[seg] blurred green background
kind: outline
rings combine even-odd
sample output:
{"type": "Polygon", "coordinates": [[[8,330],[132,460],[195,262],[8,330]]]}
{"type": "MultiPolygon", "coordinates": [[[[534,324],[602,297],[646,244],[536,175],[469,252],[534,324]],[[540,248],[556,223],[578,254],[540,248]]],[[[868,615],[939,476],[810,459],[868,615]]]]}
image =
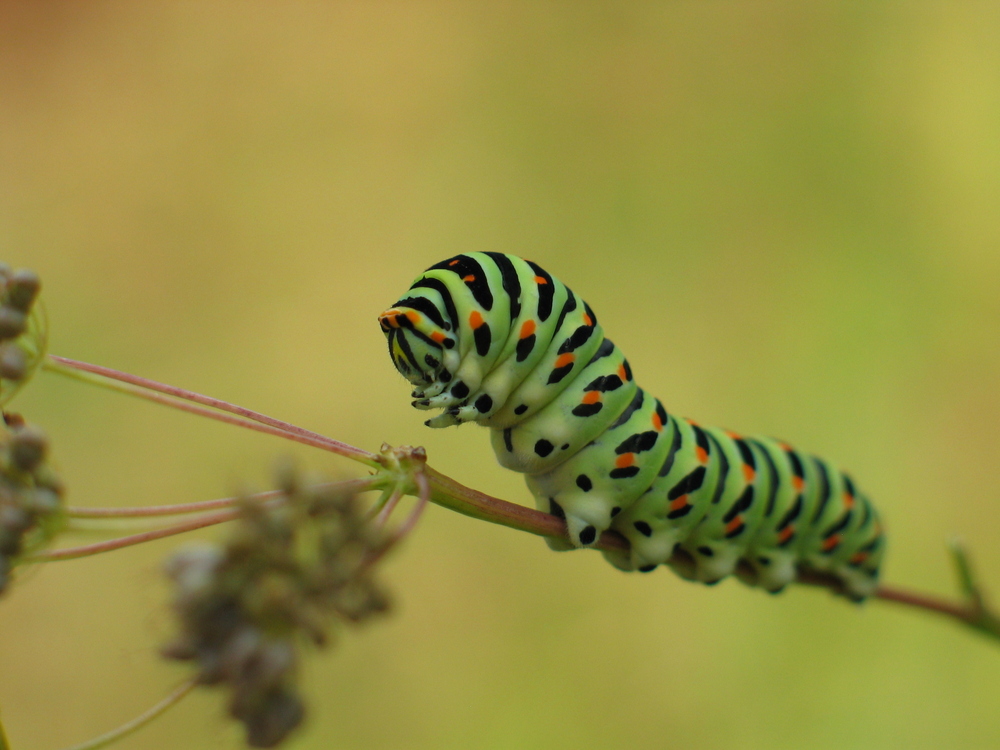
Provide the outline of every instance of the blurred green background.
{"type": "MultiPolygon", "coordinates": [[[[6,1],[0,13],[0,256],[42,274],[55,353],[112,366],[234,401],[371,450],[383,442],[425,444],[433,466],[490,494],[529,503],[522,477],[500,470],[479,427],[429,432],[390,363],[375,318],[428,265],[464,250],[503,251],[531,257],[585,296],[646,387],[672,411],[737,430],[778,435],[848,466],[882,508],[891,534],[886,581],[952,594],[945,541],[959,534],[1000,600],[1000,324],[1000,6],[994,3],[261,3],[38,3],[6,1]]],[[[857,608],[820,591],[795,589],[775,599],[730,581],[710,590],[669,575],[625,576],[591,553],[554,555],[538,539],[433,508],[384,572],[398,599],[395,615],[309,660],[305,673],[312,718],[289,748],[994,748],[1000,746],[1000,650],[946,621],[881,602],[857,608]]],[[[0,604],[0,706],[15,750],[57,749],[106,730],[154,703],[186,671],[156,656],[171,627],[160,561],[182,542],[176,539],[31,571],[0,604]]],[[[47,429],[74,505],[159,504],[225,496],[248,483],[264,488],[279,455],[339,477],[359,472],[336,458],[42,374],[13,404],[47,429]]],[[[239,748],[242,740],[216,692],[202,691],[120,748],[239,748]]]]}

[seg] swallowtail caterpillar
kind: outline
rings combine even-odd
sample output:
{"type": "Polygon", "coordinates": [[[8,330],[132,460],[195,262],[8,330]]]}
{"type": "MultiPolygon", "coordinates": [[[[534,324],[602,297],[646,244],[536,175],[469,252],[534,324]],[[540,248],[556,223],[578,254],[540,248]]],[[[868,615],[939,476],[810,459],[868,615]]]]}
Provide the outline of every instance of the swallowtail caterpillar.
{"type": "Polygon", "coordinates": [[[555,550],[590,546],[610,527],[628,539],[630,551],[602,553],[617,568],[647,572],[667,563],[683,578],[711,584],[734,572],[747,583],[776,593],[794,579],[799,566],[833,575],[849,597],[858,601],[874,593],[885,542],[877,511],[848,475],[827,462],[769,437],[746,437],[670,415],[658,400],[637,387],[625,356],[604,334],[591,308],[564,284],[530,261],[499,253],[467,253],[437,263],[419,276],[400,300],[378,317],[395,367],[414,387],[415,408],[442,411],[425,423],[434,428],[476,422],[489,428],[494,451],[502,466],[523,473],[540,509],[566,519],[570,541],[547,539],[555,550]]]}

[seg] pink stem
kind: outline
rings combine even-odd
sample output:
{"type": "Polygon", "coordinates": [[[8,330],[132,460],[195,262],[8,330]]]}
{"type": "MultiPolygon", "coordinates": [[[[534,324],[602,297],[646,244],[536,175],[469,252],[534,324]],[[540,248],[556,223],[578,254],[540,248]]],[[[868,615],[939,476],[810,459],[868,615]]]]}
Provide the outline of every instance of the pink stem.
{"type": "Polygon", "coordinates": [[[217,409],[244,418],[240,420],[229,419],[210,411],[197,409],[172,400],[157,398],[150,394],[135,393],[153,401],[203,416],[208,416],[229,424],[247,427],[246,419],[273,428],[259,431],[278,436],[296,436],[298,442],[317,447],[378,466],[378,457],[374,454],[278,419],[217,399],[180,388],[105,367],[82,362],[50,354],[50,359],[62,365],[140,387],[152,391],[217,409]]]}
{"type": "Polygon", "coordinates": [[[405,538],[414,528],[431,498],[431,492],[430,485],[422,470],[415,473],[414,479],[417,484],[419,493],[416,506],[407,518],[400,526],[384,546],[367,559],[365,566],[370,567],[376,563],[388,552],[405,538]]]}
{"type": "Polygon", "coordinates": [[[384,525],[388,518],[396,507],[403,495],[402,487],[397,484],[391,495],[374,520],[374,525],[379,526],[384,525]]]}
{"type": "Polygon", "coordinates": [[[417,502],[413,510],[407,518],[401,525],[396,535],[397,540],[404,538],[415,526],[429,502],[430,496],[430,485],[422,470],[415,473],[414,478],[418,486],[419,493],[417,502]]]}
{"type": "MultiPolygon", "coordinates": [[[[66,508],[67,515],[76,518],[120,518],[177,515],[206,511],[232,506],[242,499],[254,501],[265,501],[281,495],[281,491],[275,490],[246,496],[237,496],[189,503],[142,507],[102,508],[91,508],[71,506],[66,508]]],[[[368,477],[333,483],[325,483],[315,486],[319,488],[337,486],[349,491],[358,492],[369,490],[376,482],[375,478],[368,477]]]]}
{"type": "Polygon", "coordinates": [[[874,596],[879,599],[898,603],[940,613],[970,623],[975,624],[978,620],[980,612],[974,612],[971,608],[935,597],[884,585],[879,587],[874,596]]]}
{"type": "MultiPolygon", "coordinates": [[[[141,507],[103,508],[91,508],[71,506],[66,508],[67,515],[76,518],[113,518],[150,517],[187,514],[229,507],[238,502],[242,498],[235,496],[224,498],[180,504],[141,507]]],[[[282,491],[271,491],[251,496],[255,499],[265,500],[280,495],[282,491]]]]}
{"type": "Polygon", "coordinates": [[[26,562],[46,562],[79,558],[119,549],[183,533],[232,520],[238,517],[240,509],[232,509],[176,524],[163,528],[86,545],[58,549],[34,554],[27,557],[26,562]]]}

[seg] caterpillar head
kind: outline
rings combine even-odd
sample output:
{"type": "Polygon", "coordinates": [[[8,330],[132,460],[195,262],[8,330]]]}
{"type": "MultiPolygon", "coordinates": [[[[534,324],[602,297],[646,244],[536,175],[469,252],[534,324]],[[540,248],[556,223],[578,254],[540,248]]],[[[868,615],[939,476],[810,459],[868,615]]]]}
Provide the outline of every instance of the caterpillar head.
{"type": "Polygon", "coordinates": [[[454,336],[449,335],[450,324],[437,325],[427,314],[398,303],[379,315],[379,323],[387,339],[390,356],[395,367],[422,395],[437,385],[440,389],[449,382],[458,365],[459,357],[454,336]]]}

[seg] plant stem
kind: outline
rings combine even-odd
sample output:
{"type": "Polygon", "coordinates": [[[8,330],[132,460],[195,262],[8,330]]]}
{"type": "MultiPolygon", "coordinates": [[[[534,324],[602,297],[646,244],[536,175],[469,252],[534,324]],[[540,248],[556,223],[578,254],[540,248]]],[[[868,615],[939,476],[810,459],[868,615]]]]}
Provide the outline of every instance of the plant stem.
{"type": "MultiPolygon", "coordinates": [[[[238,496],[188,503],[141,507],[94,508],[70,506],[66,508],[67,517],[84,519],[95,518],[129,518],[177,515],[200,512],[229,507],[243,500],[263,502],[282,495],[280,489],[244,496],[238,496]]],[[[340,487],[352,492],[361,492],[372,489],[383,481],[382,477],[373,476],[344,481],[318,484],[316,488],[340,487]]]]}
{"type": "MultiPolygon", "coordinates": [[[[139,507],[119,507],[94,508],[71,506],[65,508],[68,518],[85,519],[159,517],[200,512],[229,507],[239,502],[242,497],[234,496],[210,500],[179,504],[139,507]]],[[[276,490],[248,496],[248,499],[258,499],[265,500],[280,495],[281,491],[276,490]]]]}
{"type": "Polygon", "coordinates": [[[879,587],[874,596],[879,599],[886,601],[890,601],[939,613],[959,620],[971,625],[976,625],[975,615],[969,607],[918,592],[913,592],[898,588],[883,585],[879,587]]]}
{"type": "MultiPolygon", "coordinates": [[[[462,485],[428,466],[424,469],[430,484],[430,499],[437,504],[468,516],[545,537],[566,537],[566,527],[563,521],[549,514],[499,499],[462,485]]],[[[595,546],[601,549],[628,549],[627,541],[615,532],[605,532],[595,546]]]]}
{"type": "MultiPolygon", "coordinates": [[[[241,513],[241,508],[231,508],[212,514],[204,514],[190,520],[143,532],[90,544],[63,548],[29,555],[24,558],[24,562],[48,562],[81,558],[140,544],[233,520],[241,513]]],[[[322,485],[348,488],[355,492],[366,491],[377,487],[384,481],[384,477],[375,476],[322,485]]],[[[206,503],[223,503],[230,505],[243,499],[270,505],[280,500],[285,493],[279,491],[273,491],[240,498],[224,498],[220,501],[206,501],[206,503]]],[[[170,508],[178,506],[153,506],[153,510],[160,508],[170,508]]],[[[114,512],[118,509],[97,509],[114,512]]],[[[188,504],[184,507],[199,504],[188,504]]]]}
{"type": "Polygon", "coordinates": [[[42,366],[45,370],[113,390],[142,398],[194,414],[226,423],[285,438],[344,456],[376,468],[380,465],[376,455],[305,429],[220,400],[108,368],[81,362],[49,354],[42,366]],[[196,407],[188,401],[213,408],[196,407]]]}
{"type": "Polygon", "coordinates": [[[162,528],[91,544],[64,548],[43,552],[39,552],[25,557],[23,562],[46,562],[75,559],[131,546],[191,531],[232,520],[238,517],[241,509],[229,509],[218,513],[206,515],[187,521],[162,528]]]}
{"type": "MultiPolygon", "coordinates": [[[[65,750],[99,750],[136,731],[164,713],[183,698],[198,684],[197,676],[184,682],[158,703],[143,713],[115,729],[88,741],[73,746],[65,750]]],[[[4,750],[1,745],[0,750],[4,750]]]]}
{"type": "MultiPolygon", "coordinates": [[[[367,560],[366,565],[370,567],[380,560],[388,551],[397,545],[413,530],[431,498],[431,486],[422,467],[414,473],[413,479],[417,487],[417,504],[409,515],[395,531],[389,542],[367,560]]],[[[401,488],[398,484],[374,523],[384,524],[391,513],[391,506],[395,506],[402,494],[401,488]]]]}
{"type": "Polygon", "coordinates": [[[404,494],[402,486],[397,482],[391,494],[383,504],[380,499],[381,507],[374,519],[373,523],[377,526],[381,526],[385,524],[404,494]]]}

